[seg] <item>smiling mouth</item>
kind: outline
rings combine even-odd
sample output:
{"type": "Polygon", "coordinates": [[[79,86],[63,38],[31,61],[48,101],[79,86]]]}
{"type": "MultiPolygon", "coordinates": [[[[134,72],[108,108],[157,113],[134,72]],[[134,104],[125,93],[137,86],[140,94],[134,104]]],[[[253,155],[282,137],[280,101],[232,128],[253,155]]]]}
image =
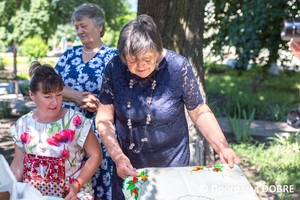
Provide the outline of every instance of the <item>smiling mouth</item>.
{"type": "Polygon", "coordinates": [[[49,110],[53,110],[51,111],[58,109],[56,107],[54,108],[49,108],[49,110]]]}

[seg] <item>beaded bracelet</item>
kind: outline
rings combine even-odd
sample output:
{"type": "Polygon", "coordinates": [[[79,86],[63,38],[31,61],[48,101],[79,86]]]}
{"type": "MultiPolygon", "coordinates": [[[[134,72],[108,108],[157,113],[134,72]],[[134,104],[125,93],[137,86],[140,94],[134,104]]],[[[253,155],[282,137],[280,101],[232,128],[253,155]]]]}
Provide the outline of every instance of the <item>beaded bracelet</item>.
{"type": "Polygon", "coordinates": [[[76,178],[75,180],[77,183],[79,187],[78,194],[80,192],[81,186],[78,180],[76,178]]]}

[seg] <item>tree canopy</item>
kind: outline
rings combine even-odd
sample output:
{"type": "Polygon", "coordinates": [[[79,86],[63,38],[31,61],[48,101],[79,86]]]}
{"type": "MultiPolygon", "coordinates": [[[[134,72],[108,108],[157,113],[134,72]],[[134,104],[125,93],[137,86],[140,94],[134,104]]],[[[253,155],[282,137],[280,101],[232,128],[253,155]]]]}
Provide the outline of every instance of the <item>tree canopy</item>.
{"type": "MultiPolygon", "coordinates": [[[[299,17],[300,9],[300,2],[296,0],[229,0],[225,1],[221,0],[211,0],[211,12],[207,12],[208,19],[212,19],[206,25],[206,30],[213,29],[213,33],[206,41],[206,45],[212,44],[212,49],[211,53],[222,57],[228,53],[232,53],[232,49],[223,47],[235,47],[235,53],[239,59],[236,64],[236,68],[242,70],[246,68],[249,61],[251,61],[254,65],[258,63],[265,65],[264,69],[266,69],[279,58],[278,52],[280,49],[287,50],[288,48],[287,42],[281,40],[280,34],[281,28],[281,24],[285,18],[286,19],[299,17]],[[268,49],[269,54],[262,55],[261,53],[263,49],[268,49]]],[[[286,60],[282,59],[283,63],[286,60]]]]}
{"type": "MultiPolygon", "coordinates": [[[[67,0],[69,1],[61,0],[3,0],[0,4],[0,18],[1,16],[0,25],[0,40],[5,41],[8,43],[12,41],[21,42],[26,38],[36,35],[40,35],[42,38],[47,39],[54,34],[59,24],[65,24],[70,22],[70,18],[76,7],[87,2],[84,0],[67,0]]],[[[115,19],[124,15],[128,12],[129,5],[126,0],[112,0],[108,1],[100,0],[91,0],[88,2],[97,4],[104,10],[107,24],[112,30],[116,30],[121,27],[115,19]]]]}

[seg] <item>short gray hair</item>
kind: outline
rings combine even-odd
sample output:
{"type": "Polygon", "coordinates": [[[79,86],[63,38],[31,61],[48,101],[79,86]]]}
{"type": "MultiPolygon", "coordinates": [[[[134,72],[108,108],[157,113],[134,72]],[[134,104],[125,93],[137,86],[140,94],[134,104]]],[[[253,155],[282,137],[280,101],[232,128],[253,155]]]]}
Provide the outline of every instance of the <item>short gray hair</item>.
{"type": "Polygon", "coordinates": [[[138,55],[145,54],[152,48],[156,53],[161,53],[163,49],[162,40],[160,35],[157,30],[157,27],[153,20],[150,16],[144,14],[138,16],[136,20],[131,21],[124,26],[120,33],[119,39],[117,47],[120,57],[123,63],[127,64],[125,56],[128,55],[137,58],[138,55]]]}
{"type": "Polygon", "coordinates": [[[95,25],[98,27],[103,26],[102,31],[100,34],[100,37],[104,37],[103,36],[105,32],[105,16],[103,11],[98,5],[90,3],[85,3],[87,4],[83,4],[77,7],[73,14],[71,18],[72,22],[83,20],[85,18],[89,18],[93,20],[95,25]]]}

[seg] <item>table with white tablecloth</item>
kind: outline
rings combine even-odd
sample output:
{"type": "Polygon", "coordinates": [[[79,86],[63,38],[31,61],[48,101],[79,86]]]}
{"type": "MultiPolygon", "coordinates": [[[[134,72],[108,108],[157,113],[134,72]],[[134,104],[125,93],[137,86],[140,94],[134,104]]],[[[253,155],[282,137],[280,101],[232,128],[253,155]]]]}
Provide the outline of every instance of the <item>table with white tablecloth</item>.
{"type": "Polygon", "coordinates": [[[141,174],[137,177],[129,176],[124,180],[123,189],[124,196],[128,200],[236,200],[257,200],[259,199],[244,173],[239,166],[235,164],[233,168],[231,168],[226,164],[218,164],[220,165],[204,166],[174,167],[166,168],[149,168],[137,169],[137,173],[141,174]]]}

